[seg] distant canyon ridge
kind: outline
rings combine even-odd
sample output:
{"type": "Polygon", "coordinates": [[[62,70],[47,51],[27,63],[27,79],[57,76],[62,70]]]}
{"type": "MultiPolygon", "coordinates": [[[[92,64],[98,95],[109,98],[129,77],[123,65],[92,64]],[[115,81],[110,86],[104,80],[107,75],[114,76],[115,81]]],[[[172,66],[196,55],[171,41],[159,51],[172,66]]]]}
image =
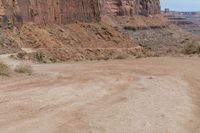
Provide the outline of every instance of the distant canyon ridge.
{"type": "Polygon", "coordinates": [[[0,0],[0,22],[5,25],[10,23],[33,22],[40,24],[50,23],[63,24],[79,21],[84,22],[97,22],[101,20],[101,15],[106,14],[120,15],[121,16],[126,15],[130,16],[137,15],[142,15],[146,16],[154,14],[160,14],[160,0],[0,0]]]}

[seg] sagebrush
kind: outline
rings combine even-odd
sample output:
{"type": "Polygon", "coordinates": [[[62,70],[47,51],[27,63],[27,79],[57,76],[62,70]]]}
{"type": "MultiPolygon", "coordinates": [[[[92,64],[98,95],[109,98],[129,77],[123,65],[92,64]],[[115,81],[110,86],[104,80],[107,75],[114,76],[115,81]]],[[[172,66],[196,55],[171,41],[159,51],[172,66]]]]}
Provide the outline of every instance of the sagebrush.
{"type": "Polygon", "coordinates": [[[20,64],[16,66],[15,71],[15,72],[20,73],[28,74],[31,75],[33,71],[32,66],[28,64],[20,64]]]}

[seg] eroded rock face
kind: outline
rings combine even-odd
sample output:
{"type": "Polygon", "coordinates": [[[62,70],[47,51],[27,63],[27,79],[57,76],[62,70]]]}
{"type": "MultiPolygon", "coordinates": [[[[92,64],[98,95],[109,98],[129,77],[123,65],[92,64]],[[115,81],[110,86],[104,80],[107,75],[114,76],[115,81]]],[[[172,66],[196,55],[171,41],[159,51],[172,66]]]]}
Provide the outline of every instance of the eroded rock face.
{"type": "Polygon", "coordinates": [[[127,15],[131,16],[136,15],[142,15],[146,16],[150,15],[159,14],[160,12],[160,1],[158,0],[101,0],[103,11],[105,13],[110,13],[118,15],[127,15]]]}
{"type": "Polygon", "coordinates": [[[160,13],[160,4],[159,0],[0,0],[0,23],[8,24],[12,24],[21,23],[22,21],[27,22],[34,22],[37,24],[55,23],[60,24],[64,24],[77,21],[86,22],[92,22],[100,20],[100,13],[105,14],[110,13],[118,15],[127,15],[131,16],[136,15],[143,15],[147,16],[152,14],[156,14],[160,13]]]}
{"type": "Polygon", "coordinates": [[[22,20],[26,22],[28,21],[32,21],[39,24],[50,23],[66,24],[66,23],[78,21],[90,22],[95,21],[99,21],[100,19],[100,13],[97,0],[0,0],[0,15],[3,16],[7,16],[10,20],[11,21],[20,21],[22,20]]]}

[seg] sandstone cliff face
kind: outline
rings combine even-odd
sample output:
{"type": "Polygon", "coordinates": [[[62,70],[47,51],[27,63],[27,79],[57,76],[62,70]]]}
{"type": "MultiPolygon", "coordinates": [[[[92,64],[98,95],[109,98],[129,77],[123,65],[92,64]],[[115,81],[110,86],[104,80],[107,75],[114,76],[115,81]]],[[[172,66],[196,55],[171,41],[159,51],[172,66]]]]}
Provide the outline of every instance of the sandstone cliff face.
{"type": "Polygon", "coordinates": [[[97,0],[0,0],[0,15],[5,17],[5,16],[9,18],[12,21],[18,22],[19,21],[26,21],[24,22],[32,21],[39,24],[52,23],[65,24],[70,22],[81,21],[86,22],[99,21],[100,19],[100,13],[97,0]]]}
{"type": "Polygon", "coordinates": [[[137,15],[142,15],[146,16],[150,15],[159,14],[160,12],[160,1],[158,0],[101,0],[101,3],[104,14],[107,13],[109,13],[117,15],[122,15],[120,16],[126,15],[130,16],[137,15]]]}
{"type": "Polygon", "coordinates": [[[64,24],[77,21],[86,22],[92,22],[100,20],[100,14],[110,13],[118,15],[126,15],[130,16],[137,15],[143,15],[147,16],[152,14],[156,14],[160,13],[160,4],[159,0],[0,0],[0,21],[6,23],[18,23],[23,21],[28,22],[30,21],[39,24],[51,23],[64,24]]]}

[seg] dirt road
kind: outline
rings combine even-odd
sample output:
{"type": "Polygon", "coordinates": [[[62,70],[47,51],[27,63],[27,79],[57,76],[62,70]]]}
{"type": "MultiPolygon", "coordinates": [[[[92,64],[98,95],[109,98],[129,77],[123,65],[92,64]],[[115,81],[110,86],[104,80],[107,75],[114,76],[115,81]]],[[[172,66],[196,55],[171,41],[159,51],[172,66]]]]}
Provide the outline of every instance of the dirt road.
{"type": "Polygon", "coordinates": [[[161,58],[152,58],[132,60],[101,61],[99,62],[85,62],[61,64],[33,65],[35,74],[31,76],[15,76],[8,78],[4,78],[0,80],[0,133],[200,133],[200,59],[195,57],[191,58],[180,58],[165,57],[161,58]]]}

